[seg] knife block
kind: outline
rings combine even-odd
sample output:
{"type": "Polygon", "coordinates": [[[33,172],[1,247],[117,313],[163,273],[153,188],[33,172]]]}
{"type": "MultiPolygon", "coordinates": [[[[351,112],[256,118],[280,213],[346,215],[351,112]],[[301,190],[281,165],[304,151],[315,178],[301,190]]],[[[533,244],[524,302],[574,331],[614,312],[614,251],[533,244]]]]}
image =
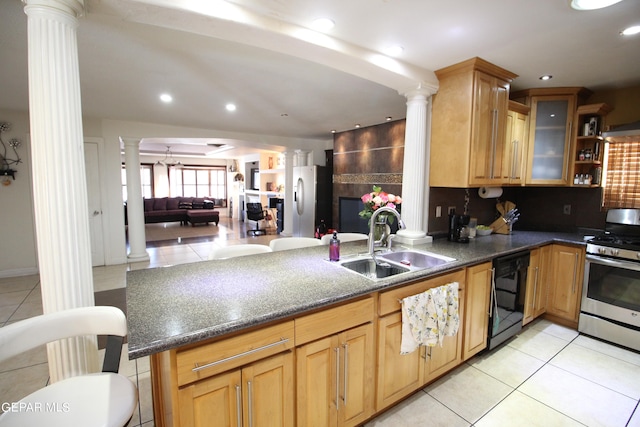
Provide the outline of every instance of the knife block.
{"type": "Polygon", "coordinates": [[[511,229],[510,225],[506,223],[503,217],[504,216],[501,216],[493,222],[490,226],[493,230],[494,233],[501,234],[511,234],[511,229]]]}

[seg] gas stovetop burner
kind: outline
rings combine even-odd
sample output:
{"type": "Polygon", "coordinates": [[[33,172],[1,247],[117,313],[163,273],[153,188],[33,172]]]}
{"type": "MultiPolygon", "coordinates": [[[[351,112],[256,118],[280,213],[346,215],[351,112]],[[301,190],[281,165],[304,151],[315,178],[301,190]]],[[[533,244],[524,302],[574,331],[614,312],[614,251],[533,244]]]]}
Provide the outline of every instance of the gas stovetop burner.
{"type": "Polygon", "coordinates": [[[607,214],[604,232],[596,236],[587,242],[587,253],[594,255],[600,255],[608,257],[619,258],[636,261],[640,261],[640,209],[610,209],[607,214]]]}

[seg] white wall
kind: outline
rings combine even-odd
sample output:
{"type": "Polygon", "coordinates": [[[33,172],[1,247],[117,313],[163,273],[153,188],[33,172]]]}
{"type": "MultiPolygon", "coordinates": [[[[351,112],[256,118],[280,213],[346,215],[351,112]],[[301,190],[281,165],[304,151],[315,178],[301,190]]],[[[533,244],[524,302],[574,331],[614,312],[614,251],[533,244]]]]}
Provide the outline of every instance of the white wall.
{"type": "MultiPolygon", "coordinates": [[[[85,137],[100,138],[104,141],[104,158],[101,163],[105,166],[105,180],[102,184],[103,198],[107,202],[103,209],[103,221],[105,221],[105,264],[110,265],[126,263],[127,259],[120,172],[122,160],[120,145],[120,138],[170,137],[191,137],[206,138],[219,137],[255,141],[255,147],[275,146],[314,151],[317,159],[324,159],[324,150],[332,148],[332,140],[304,140],[264,135],[248,135],[202,129],[184,128],[153,124],[83,118],[83,130],[85,137]]],[[[9,110],[0,110],[0,122],[12,122],[12,131],[2,134],[5,142],[14,137],[21,139],[23,144],[19,151],[24,163],[17,166],[16,180],[8,186],[0,186],[0,277],[7,277],[37,273],[37,253],[33,211],[29,135],[29,118],[27,113],[9,110]]],[[[193,163],[208,165],[200,158],[193,163]]],[[[141,162],[149,162],[152,158],[142,157],[141,162]]],[[[211,164],[220,164],[220,161],[210,160],[211,164]]],[[[230,184],[233,185],[233,177],[230,173],[230,184]]]]}
{"type": "MultiPolygon", "coordinates": [[[[2,134],[2,138],[7,146],[10,139],[17,138],[22,141],[22,145],[17,149],[23,163],[11,167],[17,171],[15,181],[11,180],[8,186],[0,185],[0,277],[7,277],[37,273],[36,243],[34,229],[34,218],[32,200],[32,177],[31,170],[28,115],[19,112],[7,110],[0,110],[0,122],[7,122],[12,124],[11,130],[2,134]]],[[[0,181],[5,179],[1,176],[0,181]]]]}

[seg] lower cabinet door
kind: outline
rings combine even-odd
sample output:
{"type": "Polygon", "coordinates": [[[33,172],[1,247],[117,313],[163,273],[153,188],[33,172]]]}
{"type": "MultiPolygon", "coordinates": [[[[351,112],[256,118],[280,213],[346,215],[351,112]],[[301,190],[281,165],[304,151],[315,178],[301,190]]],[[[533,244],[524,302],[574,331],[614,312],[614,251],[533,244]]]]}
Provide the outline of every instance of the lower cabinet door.
{"type": "Polygon", "coordinates": [[[551,251],[551,258],[549,298],[547,308],[547,313],[554,315],[569,322],[576,328],[578,322],[584,265],[584,248],[559,244],[553,244],[551,251]]]}
{"type": "Polygon", "coordinates": [[[467,360],[472,356],[485,349],[487,345],[488,325],[491,287],[493,278],[492,262],[488,262],[467,268],[465,295],[465,310],[463,360],[467,360]]]}
{"type": "Polygon", "coordinates": [[[178,390],[180,421],[180,426],[199,427],[209,426],[214,427],[271,426],[276,425],[294,427],[294,397],[293,352],[286,352],[257,362],[240,369],[212,377],[186,386],[178,390]]]}
{"type": "Polygon", "coordinates": [[[340,355],[341,361],[337,365],[340,369],[339,397],[340,405],[338,412],[338,425],[342,427],[354,426],[363,422],[373,414],[374,408],[374,389],[375,355],[373,324],[369,323],[358,327],[354,328],[339,334],[340,355]]]}
{"type": "Polygon", "coordinates": [[[241,369],[227,373],[218,375],[182,388],[178,390],[179,406],[179,418],[181,426],[219,426],[242,427],[242,388],[241,369]]]}
{"type": "Polygon", "coordinates": [[[424,365],[424,360],[421,356],[421,352],[417,351],[404,355],[400,354],[402,331],[402,321],[400,311],[378,319],[378,368],[376,410],[379,411],[419,388],[422,384],[424,365]]]}
{"type": "Polygon", "coordinates": [[[463,332],[464,318],[464,297],[465,299],[464,289],[460,289],[458,294],[460,327],[456,335],[444,337],[442,346],[436,346],[423,349],[427,362],[423,380],[424,384],[431,382],[432,380],[453,369],[462,363],[463,332]]]}
{"type": "Polygon", "coordinates": [[[360,424],[373,414],[374,360],[373,325],[369,323],[341,333],[307,344],[297,348],[297,418],[299,426],[320,427],[348,427],[360,424]]]}
{"type": "Polygon", "coordinates": [[[297,412],[297,426],[337,426],[336,388],[338,384],[338,373],[334,354],[338,345],[338,336],[331,336],[296,348],[297,412]]]}
{"type": "Polygon", "coordinates": [[[294,381],[294,365],[292,352],[286,352],[260,361],[243,368],[242,372],[243,388],[243,426],[248,427],[265,427],[272,426],[293,427],[295,423],[295,409],[294,400],[295,396],[294,381]]]}

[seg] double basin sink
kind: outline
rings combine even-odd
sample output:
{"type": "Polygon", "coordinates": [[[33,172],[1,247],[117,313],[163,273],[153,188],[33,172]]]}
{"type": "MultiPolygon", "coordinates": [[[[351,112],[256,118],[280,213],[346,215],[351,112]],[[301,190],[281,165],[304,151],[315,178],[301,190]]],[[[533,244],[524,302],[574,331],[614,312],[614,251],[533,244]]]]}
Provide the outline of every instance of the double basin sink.
{"type": "Polygon", "coordinates": [[[340,261],[341,266],[368,278],[375,280],[408,272],[422,270],[442,265],[454,261],[456,259],[424,251],[408,250],[402,250],[400,251],[376,254],[375,259],[368,255],[358,257],[357,259],[340,261]]]}

